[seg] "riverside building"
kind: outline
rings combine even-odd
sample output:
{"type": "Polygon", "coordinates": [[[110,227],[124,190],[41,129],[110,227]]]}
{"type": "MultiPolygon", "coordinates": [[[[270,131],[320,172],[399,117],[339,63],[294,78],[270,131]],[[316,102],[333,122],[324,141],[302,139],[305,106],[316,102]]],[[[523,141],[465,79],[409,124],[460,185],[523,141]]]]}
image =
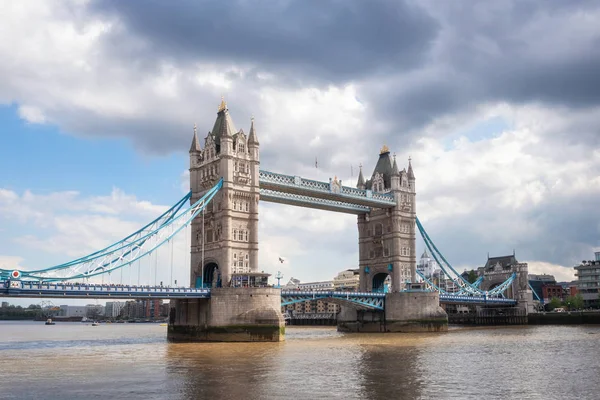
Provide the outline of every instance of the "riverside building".
{"type": "Polygon", "coordinates": [[[577,278],[577,287],[578,291],[583,297],[585,307],[594,306],[600,303],[599,293],[600,285],[600,251],[595,253],[595,260],[584,261],[579,265],[574,267],[577,278]]]}

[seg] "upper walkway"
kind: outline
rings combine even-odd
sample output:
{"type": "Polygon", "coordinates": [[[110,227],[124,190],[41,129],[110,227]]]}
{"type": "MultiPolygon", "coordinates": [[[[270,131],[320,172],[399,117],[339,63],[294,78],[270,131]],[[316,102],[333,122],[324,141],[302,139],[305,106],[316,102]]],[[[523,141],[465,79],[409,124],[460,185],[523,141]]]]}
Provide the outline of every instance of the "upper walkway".
{"type": "Polygon", "coordinates": [[[341,185],[341,181],[335,179],[328,182],[321,182],[296,176],[287,175],[261,170],[259,174],[259,180],[261,200],[305,207],[355,214],[361,214],[370,212],[371,208],[391,208],[397,204],[392,193],[377,193],[370,190],[363,190],[341,185]]]}

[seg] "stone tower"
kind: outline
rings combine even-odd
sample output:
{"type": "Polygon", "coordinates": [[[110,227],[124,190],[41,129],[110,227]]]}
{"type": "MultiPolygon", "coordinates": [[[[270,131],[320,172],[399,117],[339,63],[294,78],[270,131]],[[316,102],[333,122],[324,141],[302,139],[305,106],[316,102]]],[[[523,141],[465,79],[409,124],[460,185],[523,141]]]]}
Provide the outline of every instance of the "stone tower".
{"type": "Polygon", "coordinates": [[[361,168],[358,179],[357,188],[369,191],[373,193],[389,193],[393,195],[397,205],[389,209],[373,209],[370,213],[358,216],[360,283],[360,291],[383,291],[387,276],[391,278],[391,292],[402,291],[409,282],[416,282],[416,262],[415,231],[416,225],[415,178],[410,159],[407,170],[399,170],[395,157],[391,158],[389,148],[385,145],[381,150],[376,166],[370,179],[365,181],[361,168]]]}
{"type": "Polygon", "coordinates": [[[229,285],[231,274],[258,271],[258,236],[259,168],[259,146],[252,118],[248,136],[241,129],[237,131],[229,113],[224,99],[219,106],[214,126],[204,139],[204,148],[200,144],[195,127],[190,152],[190,187],[192,192],[191,203],[195,202],[223,177],[223,187],[204,211],[196,217],[192,223],[191,242],[191,271],[190,282],[193,287],[220,287],[229,285]]]}

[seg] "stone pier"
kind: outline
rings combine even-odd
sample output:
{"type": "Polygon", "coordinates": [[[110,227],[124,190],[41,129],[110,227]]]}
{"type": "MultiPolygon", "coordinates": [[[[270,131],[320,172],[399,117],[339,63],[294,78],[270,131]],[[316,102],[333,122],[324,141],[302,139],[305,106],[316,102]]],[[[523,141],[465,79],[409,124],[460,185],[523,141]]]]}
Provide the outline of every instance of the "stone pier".
{"type": "Polygon", "coordinates": [[[338,331],[345,332],[445,332],[448,328],[448,314],[439,306],[439,294],[435,292],[426,292],[416,291],[414,292],[397,292],[385,294],[385,312],[356,310],[349,307],[343,307],[338,317],[338,331]]]}
{"type": "Polygon", "coordinates": [[[281,305],[280,289],[268,288],[252,288],[212,288],[210,299],[188,299],[172,300],[168,330],[168,341],[178,342],[276,342],[283,341],[285,336],[285,322],[280,311],[281,305]]]}

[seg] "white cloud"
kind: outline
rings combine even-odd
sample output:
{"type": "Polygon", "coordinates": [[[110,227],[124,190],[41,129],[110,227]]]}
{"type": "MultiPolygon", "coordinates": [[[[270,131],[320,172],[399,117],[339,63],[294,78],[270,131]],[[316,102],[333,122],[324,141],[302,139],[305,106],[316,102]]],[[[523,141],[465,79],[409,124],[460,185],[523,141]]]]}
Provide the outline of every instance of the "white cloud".
{"type": "Polygon", "coordinates": [[[558,282],[570,282],[577,279],[574,274],[575,270],[571,267],[558,265],[546,262],[532,261],[527,261],[528,265],[528,269],[530,274],[546,274],[553,275],[558,282]]]}
{"type": "Polygon", "coordinates": [[[0,269],[4,269],[9,270],[18,269],[18,270],[22,269],[21,263],[24,261],[22,257],[16,256],[14,256],[0,255],[0,269]]]}

